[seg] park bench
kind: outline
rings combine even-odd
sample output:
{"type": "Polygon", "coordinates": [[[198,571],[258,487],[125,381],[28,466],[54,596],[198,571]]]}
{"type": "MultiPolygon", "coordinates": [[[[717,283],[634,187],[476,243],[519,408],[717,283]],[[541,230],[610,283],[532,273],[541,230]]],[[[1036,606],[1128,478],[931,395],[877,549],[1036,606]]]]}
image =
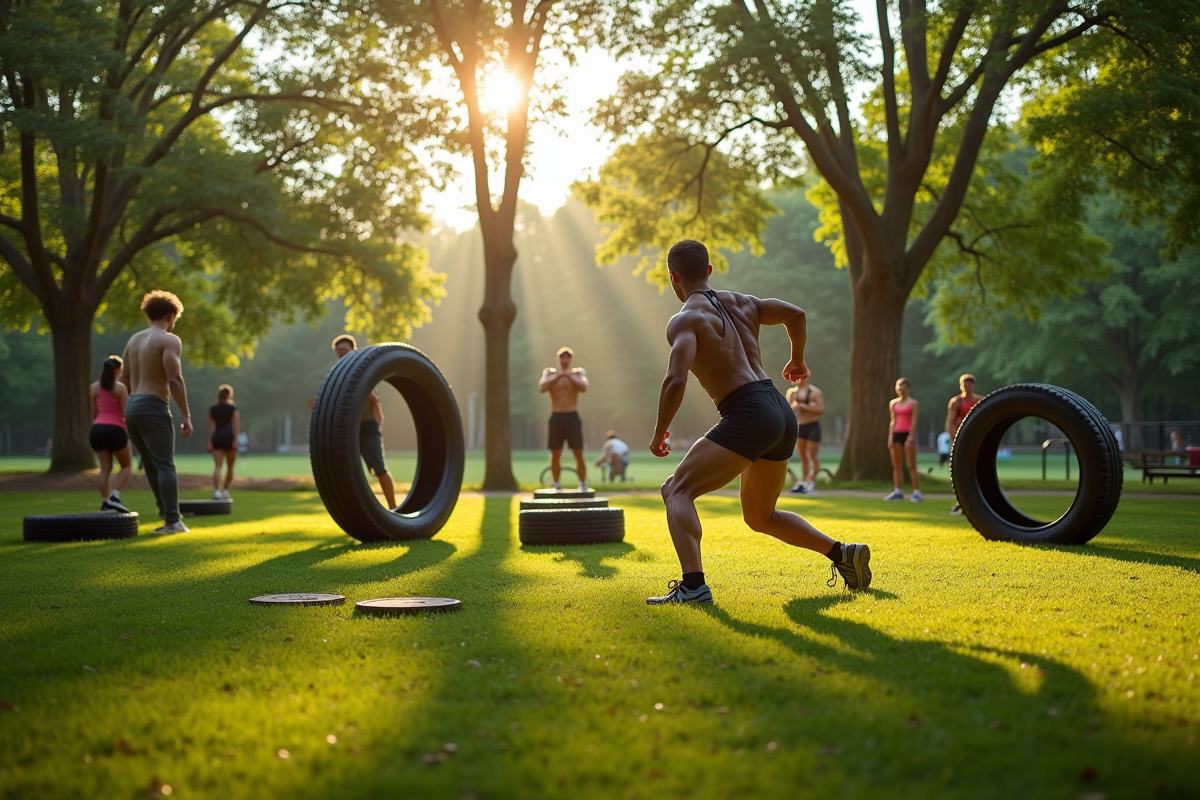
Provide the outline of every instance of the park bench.
{"type": "Polygon", "coordinates": [[[1164,451],[1144,451],[1133,456],[1130,460],[1131,467],[1142,470],[1142,482],[1149,481],[1152,485],[1155,477],[1162,477],[1165,485],[1170,477],[1200,478],[1200,448],[1190,448],[1185,451],[1170,450],[1164,451]]]}

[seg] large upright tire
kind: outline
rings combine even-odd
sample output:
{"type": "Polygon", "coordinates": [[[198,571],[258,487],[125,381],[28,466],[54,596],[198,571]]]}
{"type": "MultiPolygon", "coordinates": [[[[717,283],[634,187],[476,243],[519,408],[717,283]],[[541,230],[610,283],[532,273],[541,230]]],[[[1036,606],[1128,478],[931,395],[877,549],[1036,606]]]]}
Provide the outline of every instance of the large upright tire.
{"type": "Polygon", "coordinates": [[[26,542],[55,542],[88,541],[129,538],[138,536],[139,515],[135,513],[101,513],[51,515],[37,515],[25,516],[23,524],[23,537],[26,542]]]}
{"type": "Polygon", "coordinates": [[[465,448],[461,417],[449,384],[430,359],[410,345],[391,343],[365,347],[349,354],[331,368],[317,392],[310,424],[310,459],[317,489],[330,515],[343,530],[360,541],[429,539],[441,530],[455,508],[462,483],[465,460],[465,448]],[[417,437],[417,464],[411,490],[395,511],[384,508],[375,498],[361,461],[358,431],[362,411],[372,389],[383,381],[391,384],[404,398],[413,416],[417,437]]]}
{"type": "Polygon", "coordinates": [[[1060,387],[1038,384],[1019,384],[994,391],[972,408],[960,427],[952,449],[950,463],[953,486],[964,515],[986,539],[1032,543],[1085,544],[1102,531],[1116,511],[1123,485],[1123,463],[1114,433],[1102,414],[1084,398],[1060,387]],[[1080,470],[1078,490],[1070,508],[1057,519],[1049,522],[1033,519],[1015,508],[1000,487],[995,463],[1003,436],[1020,418],[1040,417],[1063,431],[1077,454],[1080,470]]]}

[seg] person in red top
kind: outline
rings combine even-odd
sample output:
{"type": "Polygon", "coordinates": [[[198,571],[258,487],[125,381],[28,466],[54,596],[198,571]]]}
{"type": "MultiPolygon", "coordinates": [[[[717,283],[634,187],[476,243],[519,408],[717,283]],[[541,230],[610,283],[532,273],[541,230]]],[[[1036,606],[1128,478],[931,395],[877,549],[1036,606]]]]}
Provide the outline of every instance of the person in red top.
{"type": "Polygon", "coordinates": [[[890,420],[888,435],[888,446],[892,461],[894,490],[882,499],[886,501],[903,501],[903,463],[906,457],[913,488],[911,501],[917,503],[922,502],[919,487],[919,474],[916,466],[917,446],[916,440],[919,409],[919,403],[910,396],[910,381],[902,377],[896,382],[895,389],[897,397],[889,403],[890,420]]]}
{"type": "MultiPolygon", "coordinates": [[[[945,431],[950,435],[952,443],[956,437],[959,428],[970,410],[983,398],[974,392],[976,378],[970,373],[961,375],[959,381],[960,393],[949,400],[945,427],[945,431]]],[[[952,514],[961,514],[961,505],[956,502],[951,510],[952,514]]]]}
{"type": "Polygon", "coordinates": [[[103,364],[99,380],[93,383],[90,388],[93,413],[93,423],[89,433],[89,443],[101,462],[98,486],[102,499],[101,511],[129,513],[129,509],[121,502],[121,493],[130,478],[131,470],[131,453],[124,415],[125,406],[129,396],[127,387],[118,381],[123,368],[123,361],[119,356],[111,355],[103,364]],[[114,456],[121,466],[114,482],[110,482],[114,456]]]}

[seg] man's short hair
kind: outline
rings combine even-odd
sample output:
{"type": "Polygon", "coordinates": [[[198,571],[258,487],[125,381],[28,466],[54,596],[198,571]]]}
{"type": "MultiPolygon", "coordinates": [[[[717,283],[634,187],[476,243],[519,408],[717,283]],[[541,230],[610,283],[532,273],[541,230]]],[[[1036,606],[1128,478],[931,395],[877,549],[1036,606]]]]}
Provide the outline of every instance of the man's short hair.
{"type": "Polygon", "coordinates": [[[614,430],[608,430],[605,435],[607,440],[608,439],[616,438],[617,434],[614,430]]]}
{"type": "Polygon", "coordinates": [[[574,353],[573,349],[567,346],[565,346],[560,348],[557,352],[557,356],[560,357],[565,354],[573,358],[574,353]]]}
{"type": "Polygon", "coordinates": [[[340,343],[344,342],[348,344],[352,350],[357,349],[357,342],[354,336],[347,334],[343,334],[336,337],[331,344],[332,349],[336,349],[339,344],[340,343]]]}
{"type": "Polygon", "coordinates": [[[960,376],[959,381],[960,384],[968,380],[975,382],[976,380],[975,375],[967,373],[960,376]]]}
{"type": "Polygon", "coordinates": [[[177,317],[181,316],[184,310],[183,304],[175,294],[161,290],[153,290],[145,294],[141,306],[141,311],[151,322],[159,320],[173,314],[177,317]]]}
{"type": "Polygon", "coordinates": [[[704,280],[708,275],[708,269],[710,262],[708,250],[701,242],[690,239],[684,239],[672,245],[667,254],[667,268],[679,275],[682,279],[692,282],[704,280]]]}

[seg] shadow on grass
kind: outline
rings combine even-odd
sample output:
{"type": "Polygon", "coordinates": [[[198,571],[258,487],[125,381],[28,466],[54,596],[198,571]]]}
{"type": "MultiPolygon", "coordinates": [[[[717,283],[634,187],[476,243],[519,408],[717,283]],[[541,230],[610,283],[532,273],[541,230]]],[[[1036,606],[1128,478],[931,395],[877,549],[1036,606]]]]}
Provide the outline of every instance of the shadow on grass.
{"type": "Polygon", "coordinates": [[[629,542],[577,545],[521,545],[520,551],[534,555],[554,555],[557,562],[572,561],[579,565],[581,575],[588,578],[601,579],[614,577],[618,572],[618,567],[604,562],[610,560],[618,560],[634,552],[636,548],[629,542]]]}

